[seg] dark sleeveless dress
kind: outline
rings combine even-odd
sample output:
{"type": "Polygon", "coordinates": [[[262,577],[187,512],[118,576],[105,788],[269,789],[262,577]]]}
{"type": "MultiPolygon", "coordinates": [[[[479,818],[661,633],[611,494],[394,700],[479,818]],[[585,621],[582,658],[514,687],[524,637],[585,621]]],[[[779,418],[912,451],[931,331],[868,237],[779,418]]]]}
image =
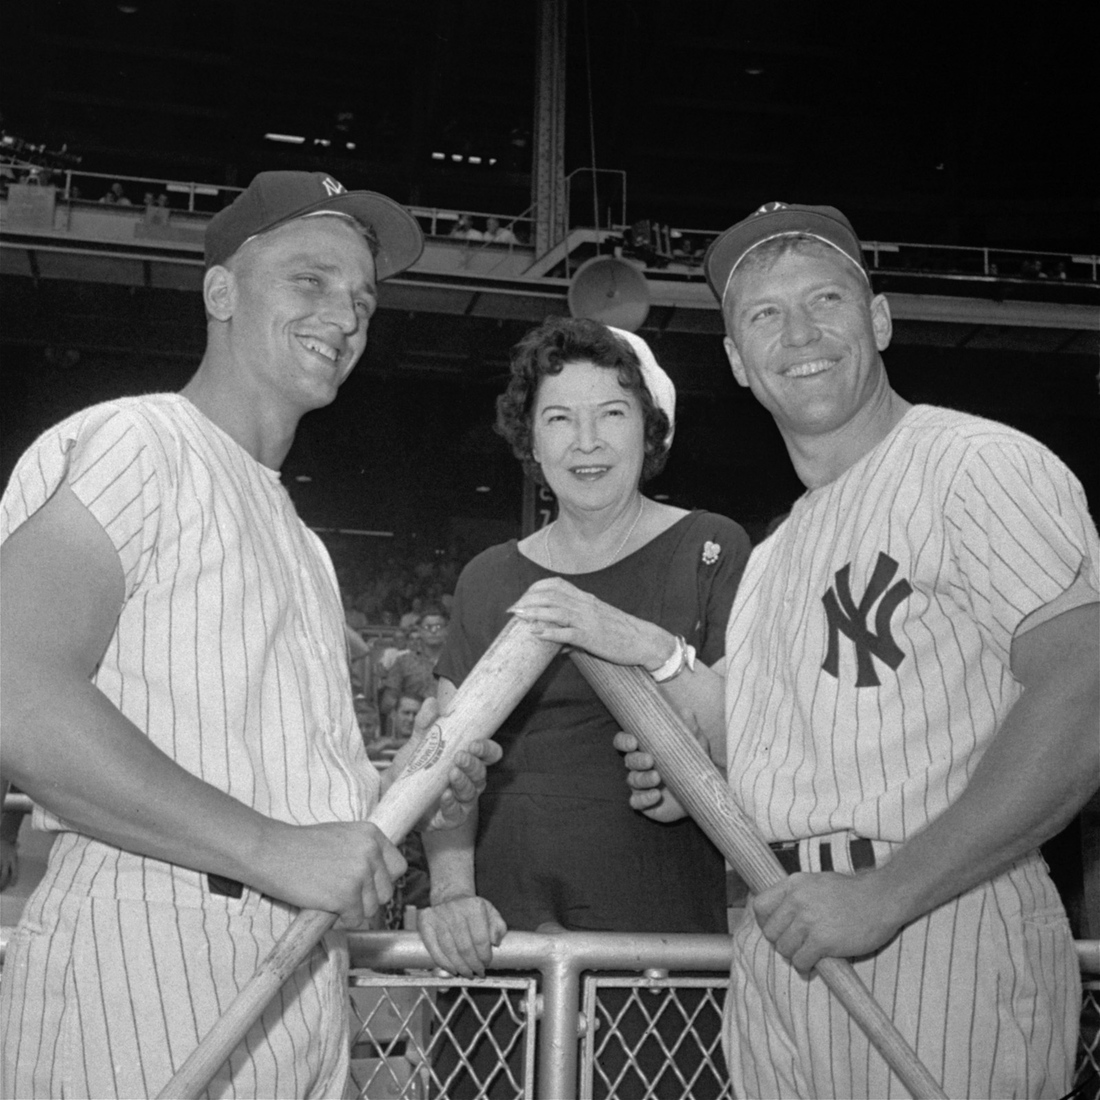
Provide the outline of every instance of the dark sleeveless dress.
{"type": "MultiPolygon", "coordinates": [[[[495,904],[511,929],[530,931],[551,920],[572,931],[723,933],[727,928],[724,859],[690,819],[668,825],[651,821],[629,807],[625,768],[611,740],[619,727],[566,655],[560,655],[495,735],[505,754],[489,771],[487,789],[480,798],[475,864],[477,893],[495,904]]],[[[603,570],[582,574],[554,574],[521,555],[514,540],[487,550],[465,567],[457,586],[447,644],[435,671],[458,686],[506,623],[507,609],[537,580],[559,575],[611,605],[684,636],[708,666],[721,658],[730,607],[751,547],[742,527],[719,515],[694,511],[629,556],[603,570]]],[[[715,1070],[702,1066],[698,1046],[678,1043],[683,1025],[666,1012],[655,1032],[639,1011],[628,1007],[626,990],[607,989],[600,1000],[633,1053],[612,1046],[600,1058],[621,1099],[683,1095],[677,1075],[691,1081],[694,1100],[713,1100],[722,1094],[727,1075],[718,1045],[719,1021],[715,1015],[698,1016],[701,991],[682,990],[679,999],[701,1047],[714,1051],[715,1070]],[[667,1070],[667,1050],[675,1048],[676,1075],[667,1070]]],[[[496,1011],[497,991],[473,990],[461,1004],[456,995],[440,994],[440,1004],[449,1014],[448,1028],[436,1036],[435,1079],[445,1083],[432,1100],[502,1100],[514,1096],[523,1071],[517,1007],[511,1013],[496,1011]],[[502,1067],[500,1051],[511,1049],[502,1067]]],[[[597,1075],[593,1094],[599,1100],[607,1091],[597,1075]]]]}
{"type": "MultiPolygon", "coordinates": [[[[495,736],[505,755],[489,772],[487,788],[480,800],[475,864],[478,894],[494,904],[512,929],[530,931],[550,920],[570,930],[637,932],[725,932],[727,927],[724,859],[690,819],[669,825],[654,822],[629,808],[625,768],[611,740],[619,727],[568,657],[559,655],[495,736]]],[[[708,666],[723,655],[725,629],[737,584],[751,549],[743,528],[723,516],[694,511],[632,554],[600,571],[562,576],[609,604],[685,637],[708,666]]],[[[483,552],[465,568],[457,586],[446,648],[435,670],[458,686],[507,621],[507,609],[534,581],[556,575],[521,555],[514,540],[483,552]]]]}

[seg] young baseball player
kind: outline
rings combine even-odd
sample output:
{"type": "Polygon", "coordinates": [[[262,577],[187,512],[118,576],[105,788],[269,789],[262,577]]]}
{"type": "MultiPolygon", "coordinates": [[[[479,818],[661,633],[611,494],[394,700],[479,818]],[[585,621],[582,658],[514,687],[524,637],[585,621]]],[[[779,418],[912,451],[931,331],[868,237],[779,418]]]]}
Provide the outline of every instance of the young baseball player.
{"type": "Polygon", "coordinates": [[[1037,846],[1069,822],[1097,784],[1097,536],[1078,481],[1046,447],[1010,428],[950,410],[910,405],[891,390],[881,356],[892,334],[888,302],[871,292],[855,232],[838,211],[771,204],[719,237],[707,259],[708,278],[722,301],[734,376],[773,414],[806,492],[752,561],[729,627],[727,682],[728,776],[741,804],[800,875],[754,900],[755,916],[740,929],[728,1009],[739,1094],[883,1096],[900,1091],[883,1062],[806,971],[824,955],[855,957],[857,970],[949,1095],[1055,1097],[1069,1089],[1081,994],[1071,931],[1037,846]]]}
{"type": "MultiPolygon", "coordinates": [[[[734,1095],[750,1097],[906,1096],[905,1088],[811,969],[824,956],[846,957],[949,1097],[1060,1097],[1070,1088],[1080,1004],[1079,975],[1068,921],[1037,847],[1069,822],[1098,784],[1098,539],[1079,482],[1045,446],[1009,427],[945,409],[911,405],[891,389],[881,356],[892,336],[888,302],[872,291],[853,228],[836,209],[770,204],[725,232],[708,251],[705,270],[725,316],[727,351],[735,377],[773,416],[806,492],[749,561],[731,613],[722,678],[698,664],[678,669],[668,694],[707,729],[737,797],[792,875],[757,897],[736,932],[727,1013],[727,1054],[734,1095]],[[724,690],[724,722],[707,722],[724,690]]],[[[612,659],[654,668],[675,649],[675,640],[648,624],[627,625],[564,594],[532,591],[516,607],[547,625],[545,635],[612,659]]],[[[644,753],[628,756],[635,806],[669,819],[678,812],[644,753]]],[[[628,752],[638,744],[625,733],[617,741],[628,752]]]]}
{"type": "MultiPolygon", "coordinates": [[[[332,401],[364,350],[380,280],[415,263],[423,243],[413,217],[383,195],[347,190],[324,173],[265,172],[208,226],[203,294],[209,337],[202,363],[183,392],[122,399],[87,409],[47,432],[20,461],[0,504],[4,590],[2,655],[4,772],[37,802],[36,825],[58,832],[44,880],[29,900],[6,959],[3,986],[3,1093],[14,1096],[154,1096],[213,1025],[302,906],[337,912],[343,928],[358,924],[387,901],[405,861],[366,817],[380,794],[380,778],[367,758],[355,719],[346,662],[342,610],[333,567],[320,541],[300,521],[278,475],[302,414],[332,401]]],[[[267,1097],[340,1096],[347,1071],[345,932],[330,932],[283,988],[211,1084],[212,1094],[267,1097]]],[[[497,750],[481,744],[454,773],[437,822],[459,819],[497,750]]]]}

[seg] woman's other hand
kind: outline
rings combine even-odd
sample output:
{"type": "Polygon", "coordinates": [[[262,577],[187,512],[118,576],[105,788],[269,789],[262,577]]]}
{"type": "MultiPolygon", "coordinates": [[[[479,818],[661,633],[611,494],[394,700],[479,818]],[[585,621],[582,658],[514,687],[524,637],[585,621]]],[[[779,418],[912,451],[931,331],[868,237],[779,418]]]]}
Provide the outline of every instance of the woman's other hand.
{"type": "Polygon", "coordinates": [[[492,956],[492,949],[499,944],[507,929],[505,922],[493,905],[481,897],[465,896],[443,902],[419,911],[417,927],[422,940],[436,965],[454,975],[465,977],[483,976],[492,956]]]}

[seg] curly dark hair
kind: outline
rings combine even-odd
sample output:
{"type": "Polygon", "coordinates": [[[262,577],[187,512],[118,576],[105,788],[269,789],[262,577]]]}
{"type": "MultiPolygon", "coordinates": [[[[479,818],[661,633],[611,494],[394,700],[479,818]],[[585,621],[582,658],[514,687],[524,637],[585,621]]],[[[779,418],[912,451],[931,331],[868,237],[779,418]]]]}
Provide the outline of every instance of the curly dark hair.
{"type": "Polygon", "coordinates": [[[645,455],[640,479],[643,483],[655,477],[665,466],[669,449],[666,440],[670,426],[668,415],[655,404],[645,383],[635,351],[602,324],[593,320],[551,316],[522,338],[513,350],[510,366],[511,378],[505,391],[497,399],[496,431],[506,439],[527,473],[539,484],[546,485],[539,463],[532,456],[532,415],[539,386],[543,377],[559,374],[567,363],[586,362],[617,371],[620,384],[638,398],[643,414],[645,455]]]}

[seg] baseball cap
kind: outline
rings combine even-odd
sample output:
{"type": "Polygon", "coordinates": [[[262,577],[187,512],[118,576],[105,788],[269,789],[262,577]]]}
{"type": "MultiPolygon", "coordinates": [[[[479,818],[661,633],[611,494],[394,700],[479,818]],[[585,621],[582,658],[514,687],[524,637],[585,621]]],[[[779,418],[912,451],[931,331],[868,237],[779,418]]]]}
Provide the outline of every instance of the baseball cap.
{"type": "Polygon", "coordinates": [[[776,237],[802,234],[813,237],[836,249],[852,261],[869,282],[869,277],[863,262],[860,242],[848,219],[835,207],[805,205],[770,202],[727,230],[712,242],[704,256],[704,269],[709,286],[721,304],[735,269],[750,250],[776,237]]]}
{"type": "Polygon", "coordinates": [[[226,262],[248,239],[295,219],[324,212],[350,216],[372,227],[379,245],[376,261],[376,279],[381,280],[405,270],[417,261],[423,249],[423,235],[414,217],[394,200],[373,191],[349,191],[331,176],[321,172],[287,171],[260,172],[233,203],[214,216],[205,231],[205,264],[206,268],[226,262]]]}

